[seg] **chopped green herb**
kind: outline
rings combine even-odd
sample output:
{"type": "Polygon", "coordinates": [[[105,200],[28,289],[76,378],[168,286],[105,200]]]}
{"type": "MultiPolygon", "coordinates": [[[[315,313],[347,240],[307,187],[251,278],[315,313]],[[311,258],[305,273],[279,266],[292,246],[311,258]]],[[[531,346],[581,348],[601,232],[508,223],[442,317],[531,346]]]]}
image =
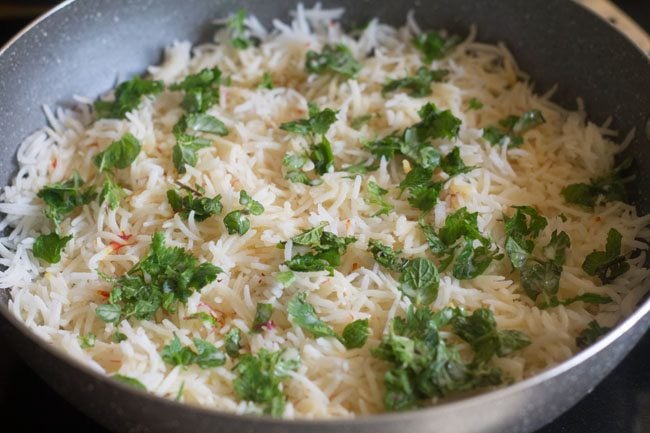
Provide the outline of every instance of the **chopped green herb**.
{"type": "Polygon", "coordinates": [[[368,195],[364,200],[367,204],[372,205],[378,205],[379,209],[371,216],[376,216],[385,215],[389,214],[395,207],[387,201],[384,197],[388,192],[388,191],[380,187],[373,181],[368,181],[366,188],[368,195]]]}
{"type": "Polygon", "coordinates": [[[138,389],[145,391],[147,390],[144,384],[143,384],[138,380],[134,378],[127,376],[119,374],[115,374],[111,376],[114,380],[115,380],[138,389]]]}
{"type": "Polygon", "coordinates": [[[203,369],[217,367],[225,364],[225,357],[223,353],[218,350],[215,346],[208,342],[199,338],[194,338],[193,341],[196,351],[192,350],[192,347],[182,345],[178,336],[174,335],[174,338],[168,344],[164,346],[161,352],[162,359],[168,364],[176,366],[188,366],[192,364],[196,364],[203,369]]]}
{"type": "Polygon", "coordinates": [[[241,236],[247,232],[250,228],[250,220],[246,216],[246,211],[238,210],[228,213],[224,218],[224,224],[227,230],[228,234],[232,235],[237,234],[241,236]]]}
{"type": "Polygon", "coordinates": [[[350,125],[353,129],[358,130],[364,125],[368,123],[372,118],[373,116],[374,115],[369,113],[367,114],[356,117],[351,120],[350,125]]]}
{"type": "Polygon", "coordinates": [[[279,272],[276,276],[277,281],[285,288],[289,287],[296,279],[296,275],[291,271],[282,271],[284,272],[279,272]]]}
{"type": "Polygon", "coordinates": [[[556,297],[552,297],[548,302],[537,305],[540,309],[544,309],[554,307],[561,305],[567,306],[577,302],[582,302],[595,305],[608,304],[614,301],[609,296],[601,295],[594,293],[587,292],[568,299],[561,300],[556,297]]]}
{"type": "Polygon", "coordinates": [[[310,158],[314,164],[314,168],[317,173],[321,175],[328,173],[334,166],[334,154],[329,140],[323,135],[320,143],[311,145],[311,151],[309,155],[310,158]]]}
{"type": "Polygon", "coordinates": [[[418,166],[411,170],[400,184],[400,190],[408,189],[409,193],[408,201],[412,206],[425,212],[430,211],[435,205],[444,183],[436,182],[432,181],[433,170],[424,168],[418,166]]]}
{"type": "Polygon", "coordinates": [[[130,133],[126,133],[121,139],[113,142],[103,151],[96,155],[93,159],[93,161],[100,171],[108,171],[114,168],[123,169],[129,167],[140,153],[141,147],[140,143],[137,138],[130,133]]]}
{"type": "Polygon", "coordinates": [[[347,349],[359,348],[364,346],[370,334],[368,319],[359,319],[348,324],[344,329],[341,338],[342,342],[347,349]]]}
{"type": "Polygon", "coordinates": [[[483,365],[464,364],[455,346],[447,346],[439,331],[444,327],[456,316],[463,313],[460,309],[446,308],[436,313],[425,307],[417,309],[410,305],[405,318],[397,317],[389,324],[389,334],[383,338],[379,346],[371,351],[374,357],[387,361],[392,367],[384,376],[385,389],[384,404],[387,410],[404,410],[428,402],[434,397],[441,397],[482,387],[497,385],[502,382],[500,370],[487,368],[483,365]]]}
{"type": "Polygon", "coordinates": [[[261,88],[270,90],[274,88],[275,87],[273,81],[272,77],[268,72],[264,72],[262,78],[261,82],[259,83],[258,88],[261,88]]]}
{"type": "Polygon", "coordinates": [[[120,201],[125,197],[126,193],[122,187],[116,183],[109,177],[107,176],[104,181],[103,185],[98,198],[100,205],[106,202],[111,210],[116,209],[119,205],[120,201]]]}
{"type": "Polygon", "coordinates": [[[141,320],[150,320],[160,308],[169,312],[175,312],[177,302],[186,303],[189,297],[195,290],[199,290],[216,279],[217,274],[223,272],[220,268],[207,262],[199,264],[198,259],[179,247],[165,247],[165,236],[160,232],[153,234],[151,247],[146,257],[130,269],[126,274],[111,280],[113,284],[108,303],[97,307],[96,313],[104,322],[115,323],[122,319],[127,319],[132,316],[141,320]]]}
{"type": "Polygon", "coordinates": [[[176,136],[176,143],[173,148],[172,156],[174,165],[178,172],[182,174],[186,173],[186,165],[194,167],[198,161],[198,150],[212,146],[211,140],[183,133],[178,133],[176,136]]]}
{"type": "Polygon", "coordinates": [[[514,268],[521,268],[525,263],[530,253],[532,253],[534,246],[534,241],[542,230],[548,225],[547,220],[542,216],[533,208],[529,206],[513,206],[516,210],[514,215],[511,218],[504,216],[506,240],[505,248],[514,268]]]}
{"type": "Polygon", "coordinates": [[[183,381],[180,386],[176,395],[175,400],[177,402],[181,401],[182,396],[183,396],[185,384],[185,382],[183,381]]]}
{"type": "Polygon", "coordinates": [[[129,80],[118,85],[115,91],[115,101],[107,101],[99,100],[94,103],[94,107],[97,118],[125,118],[127,113],[135,109],[139,106],[143,96],[157,94],[163,91],[164,87],[164,83],[160,81],[145,80],[137,76],[129,80]]]}
{"type": "Polygon", "coordinates": [[[269,322],[270,322],[273,309],[272,305],[267,303],[261,303],[257,302],[256,311],[252,327],[253,332],[261,332],[264,327],[268,326],[269,322]]]}
{"type": "Polygon", "coordinates": [[[482,102],[475,98],[471,98],[468,103],[469,109],[475,110],[479,110],[480,109],[484,106],[482,102]]]}
{"type": "Polygon", "coordinates": [[[621,247],[622,235],[617,230],[612,228],[608,233],[605,251],[595,251],[586,256],[581,268],[590,276],[598,276],[603,285],[611,282],[628,271],[630,267],[629,263],[626,261],[625,256],[621,255],[621,247]]]}
{"type": "Polygon", "coordinates": [[[432,83],[444,80],[449,73],[447,70],[431,70],[423,66],[417,69],[415,76],[413,76],[392,80],[386,83],[382,89],[382,93],[384,96],[388,93],[402,89],[407,90],[411,97],[422,97],[430,95],[432,92],[431,87],[432,83]]]}
{"type": "Polygon", "coordinates": [[[283,165],[289,169],[296,170],[301,169],[309,160],[308,156],[301,154],[286,154],[283,159],[283,165]]]}
{"type": "Polygon", "coordinates": [[[46,206],[44,211],[45,215],[52,220],[57,228],[64,218],[78,207],[87,204],[93,200],[97,195],[92,187],[83,188],[84,182],[77,172],[74,172],[70,179],[62,183],[57,183],[49,184],[42,188],[36,195],[45,202],[46,206]]]}
{"type": "Polygon", "coordinates": [[[221,71],[217,66],[211,69],[206,68],[196,74],[188,75],[181,83],[172,84],[169,88],[176,91],[184,91],[183,107],[189,113],[201,113],[206,111],[213,105],[219,102],[219,88],[222,82],[221,71]]]}
{"type": "Polygon", "coordinates": [[[289,372],[298,368],[300,360],[283,358],[283,352],[271,352],[261,349],[256,355],[248,354],[242,355],[234,370],[239,376],[232,381],[235,392],[240,399],[254,402],[262,406],[264,413],[279,417],[284,413],[286,402],[286,397],[280,387],[281,382],[289,376],[289,372]]]}
{"type": "Polygon", "coordinates": [[[435,31],[431,31],[426,33],[422,33],[416,36],[413,40],[413,44],[421,53],[422,58],[424,62],[429,63],[435,60],[441,59],[451,52],[456,45],[460,42],[460,38],[457,36],[444,37],[441,33],[435,31]]]}
{"type": "Polygon", "coordinates": [[[228,136],[229,131],[222,121],[211,115],[204,113],[190,113],[181,119],[174,128],[174,133],[184,133],[188,131],[209,133],[220,136],[228,136]]]}
{"type": "Polygon", "coordinates": [[[305,293],[300,293],[288,302],[287,307],[287,312],[291,321],[303,329],[309,332],[314,338],[325,337],[337,337],[336,332],[327,324],[318,318],[314,308],[311,304],[307,302],[305,293]]]}
{"type": "Polygon", "coordinates": [[[417,306],[426,306],[434,302],[438,294],[439,280],[438,271],[435,265],[429,260],[425,258],[414,258],[406,261],[402,269],[399,284],[399,289],[417,306]]]}
{"type": "Polygon", "coordinates": [[[340,43],[334,46],[326,45],[320,54],[312,50],[306,53],[305,67],[308,73],[322,74],[326,72],[337,73],[346,78],[353,78],[361,70],[362,66],[354,57],[348,47],[340,43]]]}
{"type": "Polygon", "coordinates": [[[572,184],[562,189],[561,193],[567,203],[580,205],[592,209],[600,202],[627,201],[627,197],[625,185],[635,179],[634,175],[623,176],[631,167],[633,160],[629,158],[624,161],[609,174],[598,178],[591,179],[589,184],[582,183],[572,184]]]}
{"type": "Polygon", "coordinates": [[[187,219],[192,211],[194,212],[194,219],[199,222],[203,221],[213,215],[220,214],[222,210],[221,197],[220,195],[210,198],[198,195],[196,190],[188,189],[190,194],[183,196],[177,191],[171,189],[167,191],[167,199],[174,212],[179,213],[183,218],[187,219]]]}
{"type": "Polygon", "coordinates": [[[93,333],[89,333],[83,336],[79,335],[77,338],[80,346],[83,349],[91,348],[95,346],[96,341],[96,337],[93,333]]]}
{"type": "Polygon", "coordinates": [[[348,172],[352,174],[365,174],[369,172],[376,171],[379,167],[379,163],[371,163],[368,161],[363,162],[356,164],[350,165],[342,168],[341,170],[348,172]]]}
{"type": "Polygon", "coordinates": [[[125,334],[119,331],[115,331],[112,336],[112,341],[116,343],[119,343],[123,341],[126,341],[128,338],[125,334]]]}
{"type": "Polygon", "coordinates": [[[72,238],[72,235],[61,237],[56,233],[51,233],[47,235],[39,235],[32,248],[32,252],[35,257],[43,260],[49,263],[58,263],[61,259],[61,252],[72,238]]]}
{"type": "Polygon", "coordinates": [[[580,348],[585,348],[595,343],[600,337],[604,335],[611,330],[611,328],[605,327],[600,326],[597,321],[594,320],[589,323],[587,328],[584,329],[576,339],[576,346],[580,348]]]}
{"type": "Polygon", "coordinates": [[[460,174],[469,172],[475,169],[475,166],[466,166],[463,160],[460,155],[460,150],[457,146],[449,153],[440,159],[440,168],[446,173],[450,176],[454,176],[460,174]]]}
{"type": "Polygon", "coordinates": [[[248,34],[245,27],[246,10],[240,9],[237,13],[231,16],[228,21],[227,25],[230,35],[233,47],[240,50],[246,49],[253,45],[253,41],[248,34]]]}
{"type": "Polygon", "coordinates": [[[387,269],[397,272],[401,272],[406,263],[406,260],[400,257],[401,250],[397,250],[397,251],[377,240],[370,239],[368,245],[368,251],[372,253],[375,261],[387,269]]]}
{"type": "Polygon", "coordinates": [[[530,344],[529,338],[524,334],[518,331],[510,330],[497,330],[496,323],[493,312],[485,307],[474,311],[471,316],[466,316],[462,314],[457,315],[451,319],[451,322],[455,333],[470,344],[475,354],[473,364],[481,364],[486,362],[496,355],[500,357],[506,356],[514,351],[525,347],[530,344]]]}
{"type": "Polygon", "coordinates": [[[208,324],[213,327],[213,328],[218,326],[218,323],[215,317],[210,314],[206,312],[197,312],[188,316],[189,319],[198,319],[208,324]]]}
{"type": "Polygon", "coordinates": [[[340,265],[341,256],[346,252],[348,244],[355,242],[357,238],[351,237],[340,237],[323,230],[327,223],[324,223],[316,227],[308,230],[292,238],[293,245],[309,247],[313,251],[303,254],[296,254],[288,261],[284,263],[289,269],[299,272],[310,272],[327,270],[331,275],[334,267],[340,265]]]}
{"type": "Polygon", "coordinates": [[[308,103],[309,117],[306,119],[301,119],[280,124],[280,129],[301,135],[311,136],[322,135],[326,133],[330,127],[337,119],[336,112],[330,108],[326,108],[321,111],[317,105],[313,103],[308,103]]]}
{"type": "Polygon", "coordinates": [[[235,358],[239,357],[240,353],[239,352],[242,346],[241,343],[241,334],[239,328],[232,328],[226,335],[224,345],[226,352],[231,358],[235,358]]]}
{"type": "Polygon", "coordinates": [[[520,116],[511,115],[499,121],[499,126],[493,125],[484,128],[483,138],[493,145],[505,145],[512,148],[522,145],[524,141],[523,134],[533,128],[546,122],[540,110],[532,110],[524,113],[520,116]]]}

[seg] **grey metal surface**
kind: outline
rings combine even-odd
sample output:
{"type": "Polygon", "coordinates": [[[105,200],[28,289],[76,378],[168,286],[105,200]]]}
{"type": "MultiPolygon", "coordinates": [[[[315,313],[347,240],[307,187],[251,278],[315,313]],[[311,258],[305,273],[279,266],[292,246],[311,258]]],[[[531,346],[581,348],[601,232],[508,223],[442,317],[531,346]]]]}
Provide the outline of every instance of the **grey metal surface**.
{"type": "MultiPolygon", "coordinates": [[[[554,419],[592,389],[636,343],[650,325],[650,301],[646,301],[635,313],[597,344],[568,361],[533,378],[494,392],[417,411],[340,421],[306,421],[290,422],[259,417],[236,416],[178,404],[152,396],[110,381],[39,341],[8,312],[6,292],[0,292],[0,326],[18,351],[58,392],[103,424],[116,431],[141,432],[373,432],[528,432],[554,419]]],[[[76,0],[52,13],[0,52],[0,142],[0,184],[7,184],[15,171],[15,150],[24,137],[45,124],[40,104],[65,104],[75,94],[94,96],[160,59],[161,48],[178,38],[196,42],[210,38],[210,19],[244,7],[268,23],[273,17],[285,18],[295,1],[141,0],[76,0]]],[[[575,97],[582,96],[592,119],[599,122],[613,115],[615,129],[645,131],[650,109],[650,63],[644,55],[606,23],[567,0],[496,0],[374,1],[330,0],[323,5],[347,6],[346,22],[361,22],[375,15],[392,24],[401,24],[408,9],[414,9],[419,22],[430,28],[443,27],[464,34],[472,23],[479,26],[479,39],[492,42],[505,41],[542,92],[557,83],[561,86],[554,100],[568,107],[575,107],[575,97]]],[[[646,187],[650,179],[650,157],[647,135],[639,134],[628,150],[641,170],[633,194],[642,213],[650,211],[650,197],[646,187]]]]}

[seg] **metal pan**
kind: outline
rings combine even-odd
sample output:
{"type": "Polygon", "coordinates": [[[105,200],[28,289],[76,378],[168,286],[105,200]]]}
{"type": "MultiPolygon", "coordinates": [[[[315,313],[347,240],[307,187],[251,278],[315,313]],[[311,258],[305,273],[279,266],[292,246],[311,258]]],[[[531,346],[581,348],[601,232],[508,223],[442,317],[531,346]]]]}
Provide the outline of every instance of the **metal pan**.
{"type": "MultiPolygon", "coordinates": [[[[418,432],[529,432],[547,423],[572,406],[618,364],[650,326],[650,301],[643,302],[633,314],[596,344],[567,361],[532,378],[495,391],[425,409],[346,420],[320,421],[285,421],[261,417],[233,415],[175,403],[111,381],[41,341],[7,310],[7,291],[0,291],[0,327],[24,359],[58,392],[102,424],[116,431],[141,432],[333,432],[377,433],[401,431],[418,432]]],[[[277,17],[286,19],[296,1],[156,0],[81,0],[66,2],[37,21],[0,51],[0,153],[0,184],[6,185],[16,171],[16,147],[28,134],[46,124],[39,106],[65,104],[74,94],[97,95],[113,86],[117,76],[123,79],[160,60],[161,48],[178,38],[199,42],[212,34],[209,18],[223,16],[242,6],[265,22],[277,17]]],[[[592,120],[600,123],[612,115],[614,128],[624,132],[636,127],[638,133],[628,152],[639,166],[639,179],[630,192],[641,213],[650,213],[650,148],[647,135],[650,110],[650,61],[633,44],[606,23],[570,0],[431,0],[373,1],[327,0],[323,6],[346,6],[345,22],[361,22],[375,16],[395,26],[402,23],[408,9],[413,9],[424,28],[445,28],[463,35],[472,24],[478,25],[479,39],[490,42],[505,41],[523,68],[531,74],[540,93],[557,83],[560,87],[554,99],[564,106],[573,107],[578,96],[584,99],[592,120]]]]}

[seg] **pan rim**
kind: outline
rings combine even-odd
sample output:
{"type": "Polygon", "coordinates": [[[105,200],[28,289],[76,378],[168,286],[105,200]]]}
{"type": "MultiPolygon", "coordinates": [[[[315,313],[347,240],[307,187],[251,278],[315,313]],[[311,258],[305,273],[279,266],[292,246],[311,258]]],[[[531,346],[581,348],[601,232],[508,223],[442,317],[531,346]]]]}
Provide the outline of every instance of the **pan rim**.
{"type": "MultiPolygon", "coordinates": [[[[401,412],[386,412],[368,415],[359,415],[349,418],[307,419],[279,419],[266,415],[238,414],[196,405],[178,402],[158,395],[148,391],[144,391],[111,379],[108,375],[98,372],[62,350],[50,344],[39,336],[13,314],[5,302],[0,302],[0,315],[24,337],[52,356],[104,384],[144,398],[156,404],[187,411],[202,416],[226,419],[253,424],[270,424],[278,427],[287,426],[302,426],[311,428],[344,426],[349,427],[372,424],[397,423],[408,419],[429,417],[455,411],[462,407],[466,409],[488,404],[492,401],[502,399],[518,393],[561,375],[586,362],[612,345],[645,318],[650,315],[650,297],[636,307],[633,313],[615,326],[612,330],[595,343],[564,361],[535,375],[508,386],[447,402],[401,412]]],[[[31,22],[0,48],[0,59],[22,37],[33,30],[42,22],[76,2],[78,0],[65,0],[31,22]]],[[[596,18],[625,39],[650,64],[650,57],[635,43],[628,36],[599,15],[578,2],[568,2],[575,8],[596,18]]]]}

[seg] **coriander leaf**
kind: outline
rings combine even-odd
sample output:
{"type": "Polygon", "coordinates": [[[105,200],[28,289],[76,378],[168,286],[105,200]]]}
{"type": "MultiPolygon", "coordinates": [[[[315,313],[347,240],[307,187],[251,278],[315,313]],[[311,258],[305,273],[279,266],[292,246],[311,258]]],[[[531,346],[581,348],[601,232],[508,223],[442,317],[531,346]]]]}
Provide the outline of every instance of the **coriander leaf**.
{"type": "Polygon", "coordinates": [[[483,108],[483,103],[477,99],[475,98],[471,98],[468,103],[469,109],[474,110],[478,110],[482,108],[483,108]]]}
{"type": "Polygon", "coordinates": [[[194,210],[194,219],[199,222],[203,221],[213,215],[220,214],[222,210],[221,197],[220,195],[210,198],[196,195],[191,189],[189,194],[183,196],[177,191],[171,189],[167,191],[167,199],[174,212],[179,213],[185,219],[189,218],[190,212],[194,210]]]}
{"type": "Polygon", "coordinates": [[[532,110],[524,113],[520,116],[511,115],[499,121],[499,126],[491,125],[484,128],[483,138],[493,145],[506,145],[511,148],[517,147],[523,144],[524,140],[522,135],[526,132],[535,127],[545,123],[545,119],[539,110],[532,110]]]}
{"type": "Polygon", "coordinates": [[[145,391],[147,390],[144,384],[143,384],[138,380],[134,378],[127,376],[119,374],[115,374],[110,377],[117,381],[141,390],[145,391]]]}
{"type": "Polygon", "coordinates": [[[196,354],[190,347],[182,345],[177,335],[174,335],[174,338],[162,348],[161,354],[162,360],[171,365],[178,366],[188,366],[196,361],[196,354]]]}
{"type": "Polygon", "coordinates": [[[273,308],[271,304],[258,302],[256,307],[256,311],[252,327],[253,332],[261,332],[264,327],[268,326],[271,319],[273,308]]]}
{"type": "Polygon", "coordinates": [[[373,181],[369,181],[367,184],[366,189],[368,193],[368,197],[364,198],[365,204],[374,205],[378,205],[381,207],[371,216],[379,216],[385,214],[389,214],[395,207],[387,201],[384,197],[388,192],[388,191],[380,187],[373,181]]]}
{"type": "Polygon", "coordinates": [[[164,87],[164,83],[160,81],[145,80],[137,76],[130,80],[122,83],[116,87],[114,101],[109,101],[97,100],[94,104],[94,108],[97,118],[125,118],[127,113],[137,108],[141,101],[143,96],[157,94],[163,91],[164,87]]]}
{"type": "Polygon", "coordinates": [[[271,352],[261,349],[256,355],[248,354],[242,355],[234,370],[238,377],[233,380],[233,387],[235,392],[240,399],[250,401],[261,405],[265,413],[279,418],[283,413],[286,403],[286,397],[280,387],[280,383],[289,376],[289,371],[297,369],[300,361],[293,359],[283,359],[283,352],[271,352]]]}
{"type": "Polygon", "coordinates": [[[179,127],[185,126],[184,130],[179,132],[186,132],[188,129],[192,131],[209,133],[220,136],[227,136],[229,132],[228,129],[222,121],[211,115],[204,113],[190,113],[184,117],[180,126],[179,127]]]}
{"type": "Polygon", "coordinates": [[[475,169],[477,166],[466,166],[460,155],[460,150],[457,146],[449,153],[440,159],[440,168],[446,173],[450,176],[453,176],[469,172],[475,169]]]}
{"type": "Polygon", "coordinates": [[[97,194],[91,187],[83,188],[84,182],[77,172],[75,171],[70,179],[62,183],[57,183],[49,184],[42,188],[36,195],[45,202],[46,206],[44,211],[45,215],[52,220],[57,228],[59,224],[64,218],[78,207],[87,204],[93,200],[97,194]]]}
{"type": "Polygon", "coordinates": [[[585,348],[593,344],[602,336],[609,332],[613,328],[603,327],[600,326],[597,321],[593,320],[588,325],[588,327],[583,330],[576,339],[576,346],[579,348],[585,348]]]}
{"type": "Polygon", "coordinates": [[[431,31],[426,33],[422,33],[416,36],[413,40],[413,44],[421,53],[422,58],[424,62],[429,63],[433,61],[445,57],[460,42],[460,38],[457,36],[444,37],[441,33],[435,31],[431,31]]]}
{"type": "Polygon", "coordinates": [[[250,220],[245,216],[246,212],[237,210],[239,211],[233,211],[227,214],[224,218],[224,224],[226,227],[228,234],[232,235],[236,234],[243,235],[250,229],[250,220]]]}
{"type": "Polygon", "coordinates": [[[293,271],[283,271],[282,272],[278,272],[276,275],[276,280],[281,284],[283,288],[287,288],[288,287],[295,282],[296,278],[297,278],[293,271]]]}
{"type": "Polygon", "coordinates": [[[240,191],[240,196],[239,203],[244,206],[245,210],[249,212],[253,215],[260,216],[264,211],[264,207],[257,201],[253,200],[251,196],[244,190],[240,191]]]}
{"type": "Polygon", "coordinates": [[[346,78],[353,78],[361,70],[362,66],[354,57],[348,47],[340,43],[333,46],[326,44],[321,53],[310,50],[307,52],[305,62],[305,69],[310,73],[322,74],[326,72],[338,73],[346,78]]]}
{"type": "Polygon", "coordinates": [[[240,50],[246,49],[253,45],[253,40],[249,36],[244,23],[246,16],[246,10],[240,9],[237,13],[231,16],[228,20],[227,25],[230,35],[233,47],[240,50]]]}
{"type": "Polygon", "coordinates": [[[430,70],[426,67],[423,66],[418,68],[414,76],[392,80],[386,83],[382,89],[382,95],[402,89],[408,90],[411,97],[422,97],[430,95],[432,93],[431,88],[431,83],[442,81],[450,72],[446,70],[430,70]]]}
{"type": "Polygon", "coordinates": [[[47,235],[39,235],[39,236],[34,243],[32,248],[32,252],[35,257],[43,260],[49,263],[58,263],[61,259],[61,252],[72,238],[72,235],[61,237],[56,233],[51,233],[47,235]]]}
{"type": "Polygon", "coordinates": [[[185,91],[185,95],[183,101],[183,106],[186,111],[190,113],[199,113],[207,111],[213,105],[219,102],[219,88],[222,81],[221,76],[221,70],[217,67],[210,69],[202,69],[199,73],[186,76],[182,82],[170,85],[169,88],[176,91],[185,91]]]}
{"type": "Polygon", "coordinates": [[[77,338],[80,346],[83,349],[91,348],[95,346],[96,341],[96,337],[93,333],[89,333],[83,336],[79,335],[77,338]]]}
{"type": "Polygon", "coordinates": [[[173,148],[173,162],[178,172],[182,174],[186,172],[186,165],[194,167],[198,160],[197,150],[209,147],[213,144],[208,140],[203,138],[190,135],[184,133],[180,133],[176,135],[176,143],[173,148]]]}
{"type": "Polygon", "coordinates": [[[260,88],[270,90],[274,88],[275,87],[273,81],[272,77],[269,72],[264,72],[262,78],[261,82],[258,84],[258,88],[260,88]]]}
{"type": "Polygon", "coordinates": [[[350,125],[353,129],[357,130],[361,129],[362,126],[366,124],[372,119],[373,115],[373,114],[368,113],[368,114],[363,115],[355,117],[356,118],[351,119],[350,125]]]}
{"type": "Polygon", "coordinates": [[[114,168],[123,169],[129,167],[137,157],[141,150],[141,145],[137,138],[130,133],[126,133],[121,139],[113,142],[103,151],[93,157],[93,161],[100,171],[108,171],[114,168]]]}
{"type": "Polygon", "coordinates": [[[582,269],[590,276],[598,276],[603,285],[611,282],[628,271],[630,267],[629,263],[626,261],[625,256],[621,255],[621,247],[622,235],[617,230],[612,228],[608,233],[605,251],[595,251],[587,255],[582,265],[582,269]]]}
{"type": "Polygon", "coordinates": [[[501,331],[497,330],[496,322],[492,311],[486,308],[481,308],[474,311],[471,316],[459,315],[452,318],[451,321],[454,331],[458,336],[469,343],[475,353],[473,364],[481,364],[486,362],[496,355],[501,357],[507,355],[530,344],[529,338],[524,334],[518,331],[510,330],[501,331]]]}
{"type": "Polygon", "coordinates": [[[212,344],[199,338],[194,338],[193,342],[196,349],[196,353],[193,361],[202,369],[217,367],[225,364],[225,355],[212,344]]]}
{"type": "Polygon", "coordinates": [[[437,269],[433,263],[425,258],[417,258],[408,260],[404,266],[400,277],[399,288],[415,305],[428,305],[434,302],[438,294],[439,278],[437,269]]]}
{"type": "Polygon", "coordinates": [[[347,349],[359,348],[364,346],[370,333],[368,319],[359,319],[350,323],[344,328],[341,339],[342,342],[347,349]]]}
{"type": "Polygon", "coordinates": [[[124,198],[126,194],[123,188],[112,180],[109,176],[104,181],[103,185],[98,198],[100,205],[107,202],[109,208],[112,210],[116,209],[119,205],[120,201],[124,198]]]}
{"type": "Polygon", "coordinates": [[[287,307],[287,312],[291,321],[310,333],[314,338],[325,337],[337,337],[337,335],[333,329],[327,324],[318,318],[314,308],[311,304],[307,302],[305,293],[300,293],[288,302],[287,307]]]}
{"type": "Polygon", "coordinates": [[[280,124],[280,129],[302,135],[307,135],[312,136],[325,134],[333,123],[337,120],[336,112],[330,108],[326,108],[321,111],[319,109],[315,104],[309,103],[309,117],[306,119],[301,119],[280,124]]]}
{"type": "Polygon", "coordinates": [[[399,258],[400,250],[397,251],[377,240],[370,239],[368,243],[368,251],[372,253],[375,261],[387,269],[398,272],[402,270],[407,261],[400,257],[399,258]]]}
{"type": "Polygon", "coordinates": [[[591,179],[589,184],[582,183],[572,184],[562,189],[561,193],[567,203],[576,204],[593,209],[599,202],[627,201],[626,184],[634,180],[635,176],[631,175],[623,177],[624,173],[628,171],[632,164],[633,160],[629,158],[625,160],[609,174],[601,177],[591,179]]]}
{"type": "Polygon", "coordinates": [[[225,335],[224,347],[227,353],[231,358],[235,358],[239,357],[240,353],[239,352],[241,348],[241,336],[239,328],[233,328],[225,335]]]}
{"type": "Polygon", "coordinates": [[[165,247],[165,236],[160,231],[153,235],[150,249],[146,256],[135,265],[125,274],[112,280],[113,284],[108,303],[97,307],[96,314],[103,320],[110,323],[116,323],[120,320],[133,316],[141,320],[149,320],[153,318],[155,313],[161,308],[169,312],[175,312],[177,302],[186,303],[189,297],[195,290],[199,290],[216,279],[217,274],[223,272],[220,268],[207,262],[199,264],[198,259],[179,247],[165,247]]]}

